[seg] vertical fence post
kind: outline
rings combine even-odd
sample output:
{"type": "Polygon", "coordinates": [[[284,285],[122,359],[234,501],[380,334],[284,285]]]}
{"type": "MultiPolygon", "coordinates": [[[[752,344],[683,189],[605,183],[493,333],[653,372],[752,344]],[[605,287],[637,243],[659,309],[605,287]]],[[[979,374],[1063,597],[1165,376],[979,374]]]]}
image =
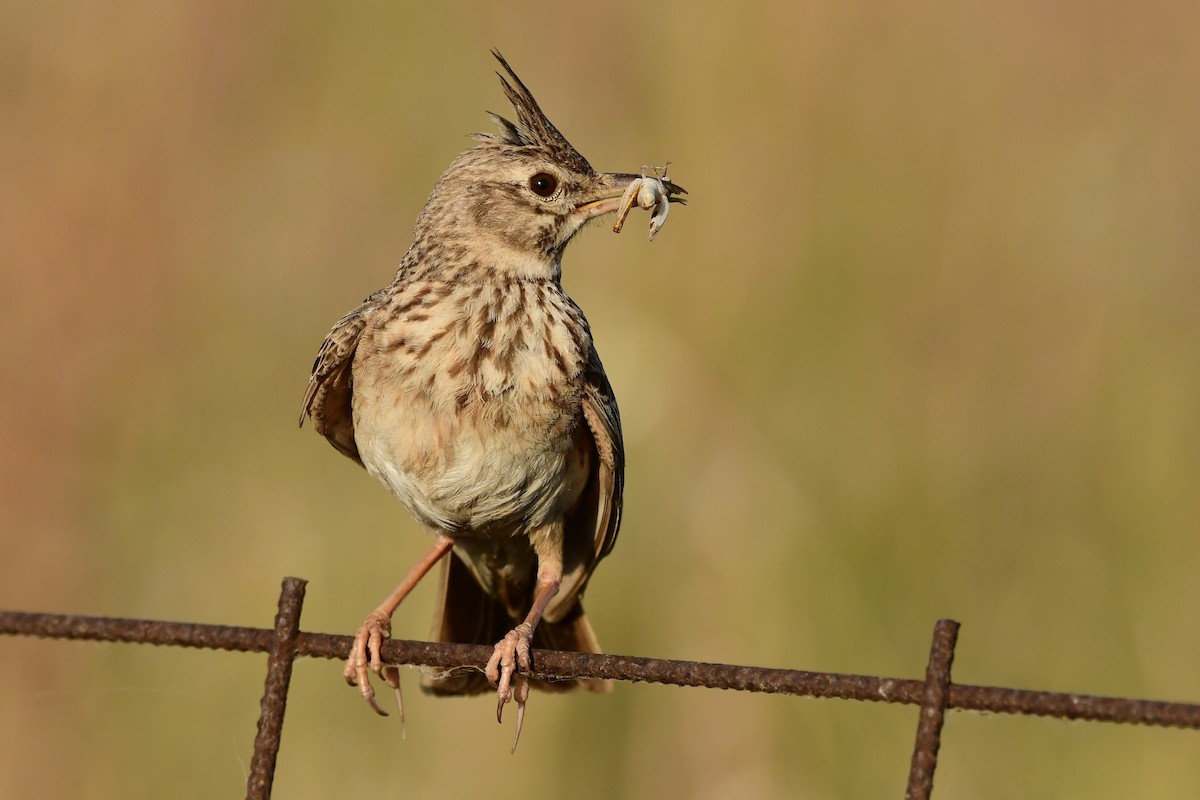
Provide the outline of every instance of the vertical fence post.
{"type": "Polygon", "coordinates": [[[254,749],[247,786],[247,800],[269,800],[271,793],[293,663],[295,658],[300,616],[307,581],[287,576],[283,582],[275,623],[273,640],[268,659],[268,668],[254,749]]]}
{"type": "Polygon", "coordinates": [[[925,685],[905,800],[928,800],[931,796],[934,771],[936,767],[942,726],[949,697],[950,673],[960,623],[943,618],[936,623],[926,674],[925,685]]]}

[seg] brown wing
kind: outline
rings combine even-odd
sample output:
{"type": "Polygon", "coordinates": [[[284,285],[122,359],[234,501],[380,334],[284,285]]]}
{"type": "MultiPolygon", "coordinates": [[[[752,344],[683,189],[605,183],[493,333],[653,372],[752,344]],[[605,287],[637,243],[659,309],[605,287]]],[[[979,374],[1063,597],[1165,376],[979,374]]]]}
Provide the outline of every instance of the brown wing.
{"type": "Polygon", "coordinates": [[[612,550],[619,530],[623,501],[625,457],[619,411],[614,393],[597,355],[593,349],[590,359],[587,384],[583,405],[584,417],[592,434],[599,460],[596,473],[598,492],[595,537],[595,558],[598,562],[612,550]]]}
{"type": "Polygon", "coordinates": [[[358,307],[344,316],[334,325],[319,349],[302,405],[299,422],[302,427],[306,417],[311,418],[314,429],[328,440],[340,452],[361,464],[354,436],[352,409],[352,381],[351,368],[360,336],[371,314],[380,306],[382,290],[371,295],[358,307]]]}
{"type": "Polygon", "coordinates": [[[545,619],[550,622],[557,622],[572,611],[597,563],[610,552],[615,543],[620,524],[623,499],[624,467],[624,452],[619,413],[615,397],[598,357],[593,349],[585,374],[586,386],[582,403],[582,412],[594,449],[595,461],[592,472],[576,507],[564,522],[564,573],[559,592],[546,611],[545,619]]]}

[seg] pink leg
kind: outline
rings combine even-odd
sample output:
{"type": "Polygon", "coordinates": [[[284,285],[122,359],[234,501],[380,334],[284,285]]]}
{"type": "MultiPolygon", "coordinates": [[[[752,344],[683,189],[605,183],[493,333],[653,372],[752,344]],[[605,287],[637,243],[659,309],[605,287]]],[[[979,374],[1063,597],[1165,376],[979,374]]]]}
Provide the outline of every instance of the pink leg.
{"type": "Polygon", "coordinates": [[[527,672],[531,669],[530,654],[533,633],[549,603],[559,590],[561,577],[544,577],[539,575],[533,605],[525,620],[498,642],[485,670],[486,677],[498,690],[497,720],[502,721],[503,706],[511,700],[516,700],[518,707],[518,716],[513,748],[514,752],[518,742],[523,722],[525,706],[529,691],[528,678],[516,671],[527,672]]]}
{"type": "Polygon", "coordinates": [[[388,715],[377,704],[369,678],[368,668],[384,679],[395,691],[400,714],[403,721],[403,701],[400,689],[398,669],[394,666],[386,666],[382,663],[380,651],[384,639],[390,637],[392,616],[397,607],[434,565],[453,548],[453,539],[442,533],[434,545],[411,570],[405,578],[379,606],[368,615],[362,626],[357,630],[344,671],[344,676],[349,684],[358,686],[364,699],[380,715],[388,715]]]}

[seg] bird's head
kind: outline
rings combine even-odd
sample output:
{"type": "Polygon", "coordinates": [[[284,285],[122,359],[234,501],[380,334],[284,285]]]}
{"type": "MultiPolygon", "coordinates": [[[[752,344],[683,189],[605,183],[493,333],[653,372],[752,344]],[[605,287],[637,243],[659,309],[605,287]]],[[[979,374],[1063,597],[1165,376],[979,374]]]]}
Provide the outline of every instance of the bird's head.
{"type": "MultiPolygon", "coordinates": [[[[487,253],[487,267],[518,277],[559,277],[561,254],[572,237],[589,221],[618,209],[623,192],[639,174],[597,172],[547,118],[526,86],[498,52],[492,51],[507,75],[500,74],[503,90],[514,107],[516,122],[491,112],[499,132],[476,134],[478,144],[458,156],[439,180],[418,221],[415,246],[424,241],[424,249],[467,246],[473,253],[487,253]]],[[[678,201],[685,190],[667,181],[666,185],[671,200],[678,201]]]]}

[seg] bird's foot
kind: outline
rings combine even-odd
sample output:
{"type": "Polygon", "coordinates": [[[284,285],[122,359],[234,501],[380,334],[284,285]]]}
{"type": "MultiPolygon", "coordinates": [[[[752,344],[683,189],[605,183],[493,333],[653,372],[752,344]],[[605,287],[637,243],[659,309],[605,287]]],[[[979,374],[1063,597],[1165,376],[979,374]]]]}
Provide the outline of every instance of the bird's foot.
{"type": "Polygon", "coordinates": [[[374,711],[383,716],[387,716],[387,712],[382,709],[375,700],[375,693],[370,681],[369,673],[373,672],[382,678],[386,684],[394,690],[401,722],[404,722],[404,708],[398,669],[395,665],[385,665],[381,658],[382,642],[391,636],[390,617],[377,610],[370,614],[356,633],[343,673],[349,685],[358,687],[364,699],[374,711]]]}
{"type": "Polygon", "coordinates": [[[497,720],[501,723],[504,706],[511,701],[515,701],[518,707],[516,730],[512,749],[515,751],[521,733],[526,703],[529,693],[529,682],[526,675],[531,667],[530,654],[533,631],[531,624],[523,623],[512,630],[498,643],[486,666],[485,673],[490,683],[497,688],[497,720]]]}

